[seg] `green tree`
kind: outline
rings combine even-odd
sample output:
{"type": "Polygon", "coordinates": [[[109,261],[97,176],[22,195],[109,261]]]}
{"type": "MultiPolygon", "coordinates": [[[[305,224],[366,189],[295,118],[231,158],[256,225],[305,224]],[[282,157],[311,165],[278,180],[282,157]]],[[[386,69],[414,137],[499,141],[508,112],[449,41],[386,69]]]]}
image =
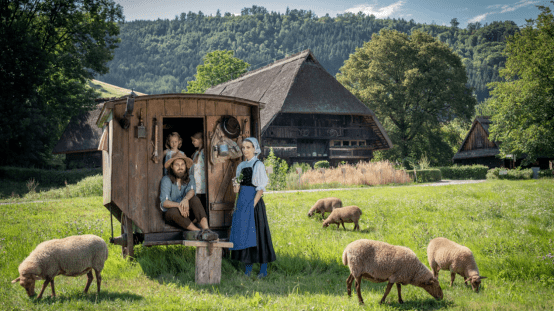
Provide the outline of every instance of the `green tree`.
{"type": "Polygon", "coordinates": [[[21,0],[11,1],[1,0],[0,5],[0,83],[2,94],[0,109],[0,165],[42,165],[45,159],[50,157],[51,149],[72,116],[94,105],[94,91],[87,86],[87,80],[93,78],[93,74],[104,74],[108,72],[107,62],[111,59],[118,40],[117,36],[119,32],[118,22],[123,21],[122,10],[120,6],[109,0],[45,0],[41,1],[21,0]]]}
{"type": "MultiPolygon", "coordinates": [[[[459,57],[448,46],[425,33],[414,31],[411,36],[395,31],[383,29],[378,35],[374,34],[371,41],[356,49],[337,74],[337,80],[341,83],[376,113],[377,117],[384,125],[394,145],[393,149],[385,152],[389,159],[410,157],[419,158],[421,151],[427,149],[414,144],[437,145],[435,140],[425,140],[422,134],[431,134],[440,132],[441,122],[448,121],[456,117],[467,120],[471,117],[476,101],[471,95],[471,90],[466,86],[467,80],[465,69],[459,57]]],[[[428,155],[432,160],[434,155],[428,155]]]]}
{"type": "Polygon", "coordinates": [[[203,59],[203,64],[197,66],[197,72],[195,75],[195,80],[188,82],[187,89],[182,91],[184,93],[203,93],[210,87],[233,79],[238,77],[242,74],[246,72],[250,65],[242,60],[233,56],[235,51],[217,50],[206,54],[206,55],[203,59]]]}
{"type": "Polygon", "coordinates": [[[506,81],[490,83],[492,97],[490,104],[494,113],[490,130],[490,134],[493,140],[502,142],[500,146],[501,155],[506,156],[507,154],[526,155],[525,162],[530,163],[534,162],[538,156],[549,156],[554,155],[554,17],[549,7],[537,6],[541,12],[536,20],[527,20],[527,24],[520,32],[508,37],[506,48],[504,52],[507,57],[506,68],[499,72],[506,81]]]}

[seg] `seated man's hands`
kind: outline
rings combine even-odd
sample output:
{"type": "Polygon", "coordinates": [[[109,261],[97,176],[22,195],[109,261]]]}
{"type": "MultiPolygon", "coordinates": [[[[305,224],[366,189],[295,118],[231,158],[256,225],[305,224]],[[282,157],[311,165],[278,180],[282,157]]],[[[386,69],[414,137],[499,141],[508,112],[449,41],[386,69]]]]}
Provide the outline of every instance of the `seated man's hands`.
{"type": "Polygon", "coordinates": [[[185,197],[179,204],[179,210],[182,216],[186,218],[190,217],[189,216],[189,199],[188,201],[185,197]]]}

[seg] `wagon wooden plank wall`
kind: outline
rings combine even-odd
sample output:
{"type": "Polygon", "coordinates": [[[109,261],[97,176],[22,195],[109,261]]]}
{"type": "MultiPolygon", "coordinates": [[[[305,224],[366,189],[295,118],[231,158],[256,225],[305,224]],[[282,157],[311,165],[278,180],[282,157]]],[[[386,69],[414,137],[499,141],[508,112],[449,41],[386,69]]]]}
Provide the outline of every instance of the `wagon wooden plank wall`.
{"type": "Polygon", "coordinates": [[[145,246],[165,244],[182,243],[185,237],[182,229],[165,224],[160,207],[159,192],[160,182],[163,176],[163,154],[166,136],[173,131],[179,132],[183,140],[182,149],[189,158],[194,150],[190,142],[190,135],[203,130],[207,176],[207,212],[210,228],[216,230],[222,238],[227,236],[227,231],[231,224],[232,211],[235,199],[231,182],[237,166],[242,159],[229,160],[223,163],[213,164],[209,161],[210,155],[211,137],[223,116],[234,116],[241,124],[241,134],[235,141],[239,142],[246,137],[253,136],[259,139],[260,131],[260,103],[253,101],[227,96],[191,94],[166,94],[135,97],[133,110],[129,128],[123,129],[120,123],[126,111],[127,99],[121,99],[105,103],[97,123],[103,130],[107,143],[103,149],[103,172],[104,186],[103,203],[122,224],[122,232],[128,235],[122,245],[127,244],[127,253],[132,254],[132,244],[143,240],[145,246]],[[144,126],[146,130],[146,137],[139,137],[139,126],[144,126]],[[155,149],[159,155],[157,163],[152,160],[155,149]]]}

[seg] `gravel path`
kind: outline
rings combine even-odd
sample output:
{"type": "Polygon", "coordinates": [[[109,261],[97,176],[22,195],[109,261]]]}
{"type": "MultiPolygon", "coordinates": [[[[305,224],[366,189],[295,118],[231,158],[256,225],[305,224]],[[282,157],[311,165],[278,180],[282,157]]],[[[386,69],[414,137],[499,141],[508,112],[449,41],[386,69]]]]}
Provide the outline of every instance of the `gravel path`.
{"type": "MultiPolygon", "coordinates": [[[[438,182],[423,184],[411,185],[389,186],[390,187],[413,187],[436,186],[452,185],[463,184],[469,184],[485,182],[487,180],[443,180],[438,182]]],[[[276,191],[270,191],[264,192],[265,194],[282,193],[308,192],[323,192],[327,191],[348,190],[360,190],[360,188],[337,188],[333,189],[320,189],[298,190],[276,191]]],[[[44,200],[20,202],[4,202],[0,203],[0,205],[21,204],[40,203],[58,201],[61,199],[55,199],[53,200],[44,200]]]]}
{"type": "MultiPolygon", "coordinates": [[[[413,187],[434,186],[454,185],[461,184],[466,184],[481,183],[487,180],[441,180],[443,181],[430,183],[413,185],[413,184],[409,185],[389,186],[390,187],[413,187]]],[[[321,192],[326,191],[349,190],[358,190],[361,188],[337,188],[333,189],[320,189],[298,190],[276,191],[270,191],[264,192],[264,194],[281,193],[307,192],[321,192]]]]}

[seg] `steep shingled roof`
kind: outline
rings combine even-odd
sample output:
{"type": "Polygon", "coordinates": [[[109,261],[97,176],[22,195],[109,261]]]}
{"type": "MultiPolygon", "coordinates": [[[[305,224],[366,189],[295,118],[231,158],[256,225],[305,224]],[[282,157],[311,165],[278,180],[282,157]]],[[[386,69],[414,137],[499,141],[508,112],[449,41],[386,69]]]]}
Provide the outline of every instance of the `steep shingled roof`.
{"type": "Polygon", "coordinates": [[[478,123],[483,127],[488,137],[489,133],[489,127],[492,122],[490,121],[490,117],[486,116],[479,116],[475,118],[475,119],[470,130],[466,136],[459,149],[457,153],[454,155],[453,160],[457,159],[478,158],[483,157],[494,156],[499,153],[498,145],[495,141],[494,143],[496,147],[494,148],[490,148],[475,150],[466,151],[462,151],[463,148],[468,139],[478,123]]]}
{"type": "Polygon", "coordinates": [[[73,117],[70,121],[52,152],[54,154],[63,154],[77,152],[95,151],[98,150],[98,146],[102,132],[101,128],[97,127],[96,122],[99,116],[103,106],[103,103],[97,105],[96,109],[84,113],[73,117]]]}
{"type": "Polygon", "coordinates": [[[308,49],[299,53],[277,61],[264,67],[246,73],[236,79],[209,88],[205,93],[238,97],[265,103],[265,107],[260,111],[262,132],[266,130],[278,113],[321,114],[348,115],[364,115],[370,126],[381,139],[379,149],[392,148],[392,143],[384,129],[371,110],[360,101],[323,68],[308,49]]]}

